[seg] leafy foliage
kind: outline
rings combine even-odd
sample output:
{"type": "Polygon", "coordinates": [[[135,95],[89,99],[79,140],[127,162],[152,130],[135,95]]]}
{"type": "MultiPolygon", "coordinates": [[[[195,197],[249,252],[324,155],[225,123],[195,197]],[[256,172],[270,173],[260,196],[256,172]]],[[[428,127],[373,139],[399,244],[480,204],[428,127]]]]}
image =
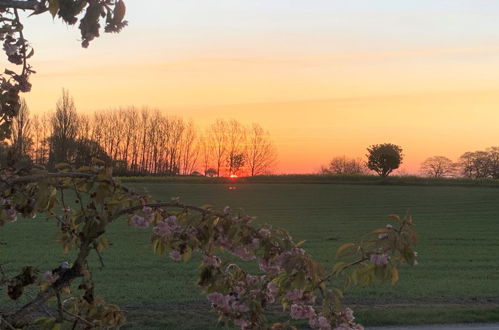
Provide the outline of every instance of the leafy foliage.
{"type": "Polygon", "coordinates": [[[227,209],[218,211],[208,206],[198,207],[181,204],[177,199],[167,202],[155,202],[150,196],[137,194],[112,178],[110,170],[97,161],[93,165],[74,170],[67,164],[58,164],[58,173],[48,173],[37,169],[36,174],[24,175],[9,173],[8,179],[2,182],[2,223],[15,222],[19,216],[30,218],[44,212],[59,226],[59,242],[64,251],[76,250],[76,257],[72,262],[44,272],[28,266],[18,276],[2,279],[15,299],[20,297],[25,286],[39,284],[40,292],[31,302],[9,315],[2,316],[7,324],[18,327],[34,322],[32,315],[43,304],[59,310],[59,316],[36,320],[40,327],[51,328],[65,323],[88,327],[116,327],[125,321],[124,312],[114,305],[106,303],[96,295],[96,288],[87,259],[92,251],[98,255],[109,245],[105,236],[110,224],[127,214],[130,225],[143,229],[152,228],[151,243],[153,251],[158,254],[167,254],[174,260],[188,262],[195,252],[203,255],[198,282],[223,320],[231,321],[243,329],[258,328],[292,329],[292,323],[269,324],[263,311],[274,303],[278,303],[289,313],[290,319],[306,319],[313,328],[328,329],[341,326],[357,329],[362,328],[355,323],[352,312],[341,304],[342,292],[351,285],[366,285],[378,279],[396,283],[398,279],[397,265],[401,263],[415,264],[415,255],[411,247],[418,239],[411,228],[412,220],[392,216],[398,227],[391,225],[373,232],[362,238],[359,243],[349,243],[339,248],[340,261],[329,270],[316,262],[302,248],[303,242],[296,243],[285,230],[275,229],[268,225],[258,228],[251,224],[253,218],[227,209]],[[251,274],[235,263],[225,251],[243,261],[257,261],[260,273],[251,274]],[[342,277],[344,286],[331,288],[327,285],[342,277]],[[68,196],[74,196],[77,208],[71,209],[67,202],[68,196]],[[70,283],[80,280],[77,290],[70,290],[70,283]],[[316,305],[319,300],[322,307],[316,305]]]}
{"type": "Polygon", "coordinates": [[[388,176],[391,172],[399,167],[403,159],[402,148],[397,145],[389,143],[373,145],[367,148],[368,153],[366,156],[368,157],[367,166],[369,169],[375,171],[379,175],[383,177],[388,176]]]}
{"type": "MultiPolygon", "coordinates": [[[[359,258],[349,264],[336,264],[330,271],[316,262],[301,248],[302,242],[296,243],[285,230],[265,226],[258,228],[251,225],[252,217],[233,212],[227,207],[221,212],[208,206],[200,207],[185,205],[176,200],[159,202],[146,195],[141,195],[129,189],[112,177],[112,170],[101,161],[94,159],[91,165],[75,168],[65,162],[55,165],[56,172],[50,173],[42,168],[25,167],[16,165],[0,169],[0,225],[17,221],[19,217],[30,218],[45,214],[48,220],[56,223],[59,230],[59,243],[65,252],[75,251],[73,262],[64,262],[51,270],[39,270],[30,265],[23,267],[19,274],[10,277],[0,271],[0,289],[6,287],[9,298],[16,300],[23,296],[27,287],[38,285],[38,294],[26,304],[0,316],[0,329],[16,329],[32,325],[42,329],[60,329],[66,326],[85,329],[118,327],[125,322],[125,312],[115,305],[107,303],[96,295],[96,286],[87,257],[94,252],[102,262],[101,252],[109,246],[106,235],[110,225],[121,217],[127,215],[131,225],[144,229],[152,227],[151,242],[154,253],[170,255],[173,260],[188,262],[194,252],[203,254],[199,283],[222,320],[228,320],[244,329],[292,329],[292,322],[269,324],[263,310],[274,302],[279,303],[289,314],[291,319],[306,319],[312,328],[325,329],[363,329],[354,320],[353,312],[341,305],[342,289],[326,286],[333,278],[346,275],[345,285],[367,285],[375,278],[388,279],[394,284],[398,279],[397,263],[415,264],[415,255],[411,248],[416,239],[410,228],[413,220],[393,218],[401,223],[397,230],[392,227],[373,232],[379,236],[344,246],[339,251],[340,256],[359,258]],[[229,259],[224,252],[228,252],[244,261],[257,260],[261,273],[251,274],[229,259]],[[77,207],[71,208],[68,199],[73,199],[77,207]],[[40,311],[47,311],[47,317],[38,317],[40,311]],[[320,297],[321,309],[314,304],[320,297]],[[56,310],[57,316],[52,315],[48,309],[56,310]],[[78,280],[77,288],[71,285],[78,280]]],[[[34,15],[47,12],[71,25],[79,20],[83,47],[99,35],[101,19],[105,19],[105,32],[118,32],[127,24],[124,20],[125,6],[122,0],[37,0],[16,1],[0,0],[0,36],[10,63],[24,66],[20,75],[8,69],[2,77],[0,142],[9,136],[12,118],[19,112],[19,92],[29,92],[28,76],[33,72],[26,60],[34,54],[23,35],[17,9],[31,9],[34,15]]]]}

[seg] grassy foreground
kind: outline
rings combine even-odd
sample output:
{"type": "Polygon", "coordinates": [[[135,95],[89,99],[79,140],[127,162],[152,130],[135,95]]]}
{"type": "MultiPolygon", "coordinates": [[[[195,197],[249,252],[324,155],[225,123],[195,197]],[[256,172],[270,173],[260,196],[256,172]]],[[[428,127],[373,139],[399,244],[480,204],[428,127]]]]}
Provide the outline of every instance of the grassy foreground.
{"type": "MultiPolygon", "coordinates": [[[[229,205],[234,209],[243,208],[247,213],[258,217],[257,224],[265,222],[288,229],[296,240],[306,240],[305,247],[316,259],[327,265],[333,265],[335,250],[338,246],[386,223],[386,215],[393,213],[413,215],[421,240],[417,247],[419,255],[419,266],[401,268],[401,280],[395,288],[385,284],[348,291],[347,303],[356,306],[358,320],[365,325],[489,321],[499,321],[499,189],[480,186],[469,187],[451,186],[345,184],[337,185],[311,184],[207,184],[167,183],[150,181],[126,184],[140,191],[145,190],[157,199],[166,200],[178,195],[184,203],[200,205],[208,203],[220,208],[229,205]]],[[[105,269],[94,271],[99,293],[107,300],[118,303],[129,312],[130,329],[207,329],[216,322],[216,315],[211,313],[206,299],[194,284],[197,274],[198,257],[186,264],[173,262],[167,257],[153,256],[149,242],[149,231],[131,228],[123,221],[112,226],[108,236],[114,244],[104,253],[105,269]]],[[[71,256],[64,255],[55,241],[55,224],[39,219],[24,219],[15,224],[10,224],[0,229],[0,240],[8,244],[0,247],[0,260],[6,270],[13,273],[28,263],[44,271],[64,260],[71,260],[71,256]]],[[[0,310],[6,301],[0,298],[0,310]]],[[[94,257],[95,268],[99,264],[94,257]]]]}

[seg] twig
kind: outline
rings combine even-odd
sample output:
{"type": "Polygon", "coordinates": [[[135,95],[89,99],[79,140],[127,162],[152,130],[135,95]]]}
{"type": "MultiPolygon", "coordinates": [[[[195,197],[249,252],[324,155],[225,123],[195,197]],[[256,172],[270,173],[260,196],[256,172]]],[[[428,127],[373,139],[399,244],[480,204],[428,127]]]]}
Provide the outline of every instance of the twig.
{"type": "Polygon", "coordinates": [[[0,7],[8,7],[16,9],[27,10],[36,10],[39,3],[37,0],[28,0],[24,1],[16,0],[0,0],[0,7]]]}
{"type": "Polygon", "coordinates": [[[0,315],[0,326],[2,326],[4,324],[9,328],[13,330],[16,330],[16,328],[11,324],[5,320],[5,318],[0,315]]]}
{"type": "Polygon", "coordinates": [[[4,180],[8,184],[18,184],[29,183],[52,178],[72,178],[91,179],[97,176],[93,174],[74,172],[63,172],[61,173],[44,173],[25,176],[4,180]]]}
{"type": "Polygon", "coordinates": [[[62,303],[61,300],[60,293],[58,290],[56,293],[57,300],[57,304],[59,317],[59,321],[62,322],[64,320],[63,309],[62,303]]]}
{"type": "MultiPolygon", "coordinates": [[[[151,203],[140,205],[135,206],[121,210],[114,214],[110,219],[112,220],[117,218],[122,215],[129,214],[133,212],[141,209],[145,207],[156,208],[172,207],[177,208],[196,211],[204,215],[210,215],[218,217],[227,219],[229,216],[229,214],[222,212],[195,206],[188,205],[177,202],[161,202],[157,203],[151,203]]],[[[245,216],[240,218],[240,220],[250,220],[250,217],[245,216]]]]}
{"type": "Polygon", "coordinates": [[[95,241],[93,242],[94,250],[95,250],[99,260],[101,266],[101,270],[105,267],[103,259],[101,254],[98,248],[97,249],[97,244],[95,241]]]}
{"type": "Polygon", "coordinates": [[[76,319],[88,325],[93,327],[94,325],[94,324],[78,315],[70,312],[65,309],[63,309],[63,312],[76,319]]]}

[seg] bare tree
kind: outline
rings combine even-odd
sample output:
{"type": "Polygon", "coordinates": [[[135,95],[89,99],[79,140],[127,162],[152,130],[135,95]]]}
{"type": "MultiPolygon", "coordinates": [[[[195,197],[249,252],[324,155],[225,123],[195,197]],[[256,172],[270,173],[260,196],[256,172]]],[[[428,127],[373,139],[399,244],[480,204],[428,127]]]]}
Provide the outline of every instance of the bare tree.
{"type": "Polygon", "coordinates": [[[228,125],[226,121],[219,119],[217,119],[210,127],[208,131],[208,144],[214,159],[215,167],[216,171],[216,175],[219,176],[227,153],[227,133],[226,135],[228,125]]]}
{"type": "Polygon", "coordinates": [[[249,174],[252,176],[268,173],[276,163],[277,155],[275,148],[272,143],[269,133],[263,129],[260,125],[254,123],[248,131],[247,142],[247,165],[249,170],[249,174]]]}
{"type": "Polygon", "coordinates": [[[49,153],[49,138],[52,134],[51,133],[51,124],[49,115],[46,113],[39,115],[35,114],[32,119],[33,137],[33,145],[32,158],[35,163],[41,165],[46,165],[48,161],[49,153]]]}
{"type": "Polygon", "coordinates": [[[349,175],[361,175],[367,173],[367,168],[365,164],[362,160],[353,158],[348,158],[345,156],[340,157],[335,157],[329,162],[328,167],[322,168],[321,171],[322,174],[328,174],[349,175]]]}
{"type": "Polygon", "coordinates": [[[76,140],[79,128],[79,119],[74,102],[68,91],[63,89],[61,98],[57,101],[55,113],[51,116],[52,131],[52,135],[50,138],[50,150],[49,161],[52,165],[58,162],[70,162],[74,154],[74,144],[76,140]]]}
{"type": "Polygon", "coordinates": [[[467,152],[463,154],[460,158],[460,164],[462,173],[465,177],[472,178],[486,178],[490,176],[490,161],[488,152],[484,151],[476,151],[474,152],[467,152]]]}
{"type": "Polygon", "coordinates": [[[17,116],[13,118],[12,125],[12,143],[15,153],[19,157],[28,156],[32,148],[33,144],[31,121],[29,117],[29,110],[25,100],[22,98],[20,108],[17,116]]]}
{"type": "Polygon", "coordinates": [[[227,153],[226,157],[227,171],[229,175],[235,174],[244,166],[246,155],[246,128],[240,123],[236,119],[232,119],[227,122],[226,132],[227,144],[227,153]]]}
{"type": "Polygon", "coordinates": [[[185,126],[185,129],[181,141],[180,152],[181,160],[180,173],[184,175],[188,175],[194,172],[198,160],[199,152],[199,144],[197,143],[196,132],[193,121],[189,121],[185,126]]]}
{"type": "Polygon", "coordinates": [[[208,177],[208,169],[210,169],[211,162],[212,160],[212,156],[207,136],[202,136],[199,140],[199,151],[201,155],[202,169],[204,175],[208,177]]]}
{"type": "Polygon", "coordinates": [[[421,172],[425,175],[436,178],[447,177],[454,176],[456,169],[456,164],[448,158],[444,156],[434,156],[426,159],[421,165],[421,172]]]}

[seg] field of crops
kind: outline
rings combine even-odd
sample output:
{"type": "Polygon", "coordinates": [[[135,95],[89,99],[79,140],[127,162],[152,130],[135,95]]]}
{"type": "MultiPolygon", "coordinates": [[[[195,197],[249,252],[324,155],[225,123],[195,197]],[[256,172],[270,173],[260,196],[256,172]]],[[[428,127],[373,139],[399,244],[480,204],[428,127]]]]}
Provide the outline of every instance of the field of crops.
{"type": "MultiPolygon", "coordinates": [[[[359,321],[368,324],[477,321],[499,321],[499,189],[494,187],[336,184],[216,184],[154,183],[150,181],[127,184],[139,191],[144,189],[158,199],[167,200],[178,195],[183,202],[197,205],[210,204],[220,208],[229,205],[234,209],[241,208],[247,213],[258,217],[256,222],[287,228],[296,240],[306,240],[304,247],[318,260],[327,265],[333,265],[336,248],[343,243],[353,240],[368,231],[386,224],[388,214],[412,214],[421,240],[417,247],[420,265],[414,267],[401,267],[401,281],[395,287],[385,284],[351,290],[348,294],[347,303],[357,306],[359,321]]],[[[186,264],[174,262],[167,257],[154,256],[151,252],[148,230],[128,227],[124,221],[113,225],[108,236],[113,244],[103,255],[106,268],[94,272],[99,294],[107,300],[115,302],[129,311],[130,328],[182,328],[205,329],[216,322],[216,314],[210,313],[208,304],[195,285],[198,258],[186,264]]],[[[46,222],[42,219],[25,219],[3,227],[0,232],[0,240],[7,244],[0,246],[0,259],[4,269],[14,272],[27,263],[45,271],[61,261],[71,260],[71,255],[64,255],[55,241],[55,224],[46,222]]],[[[92,260],[98,268],[97,257],[92,260]]]]}

